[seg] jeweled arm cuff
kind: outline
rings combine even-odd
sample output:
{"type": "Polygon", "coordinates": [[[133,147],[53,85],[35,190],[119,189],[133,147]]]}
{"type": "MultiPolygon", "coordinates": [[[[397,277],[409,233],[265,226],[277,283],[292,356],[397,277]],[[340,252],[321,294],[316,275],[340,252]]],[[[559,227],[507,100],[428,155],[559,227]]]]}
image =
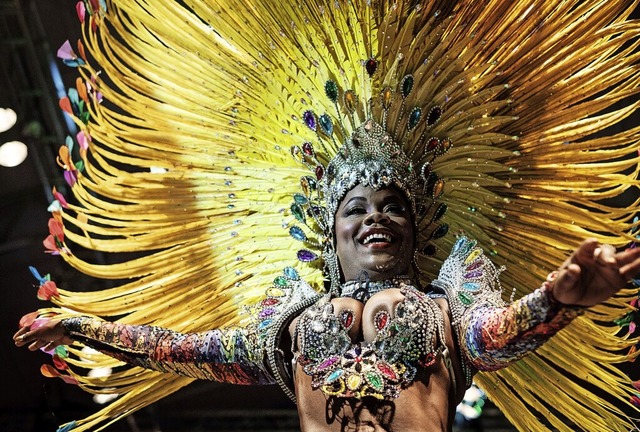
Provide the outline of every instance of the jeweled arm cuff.
{"type": "Polygon", "coordinates": [[[126,363],[162,372],[177,374],[194,378],[237,384],[273,384],[274,380],[263,363],[263,348],[256,335],[251,329],[239,328],[217,329],[201,333],[184,334],[153,326],[137,326],[108,322],[88,317],[64,318],[61,323],[71,338],[126,363]]]}
{"type": "Polygon", "coordinates": [[[563,305],[554,300],[551,294],[552,281],[546,281],[540,288],[506,307],[500,308],[481,306],[469,310],[463,320],[464,338],[463,350],[470,363],[478,370],[488,371],[500,369],[534,351],[583,312],[583,308],[563,305]]]}

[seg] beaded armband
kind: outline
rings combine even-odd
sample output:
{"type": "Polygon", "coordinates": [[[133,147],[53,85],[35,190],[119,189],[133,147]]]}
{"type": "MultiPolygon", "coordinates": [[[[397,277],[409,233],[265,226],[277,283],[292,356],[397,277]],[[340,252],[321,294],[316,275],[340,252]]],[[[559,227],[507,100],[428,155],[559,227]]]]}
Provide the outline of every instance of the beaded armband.
{"type": "Polygon", "coordinates": [[[463,319],[463,326],[466,330],[466,356],[476,369],[484,371],[493,371],[504,367],[534,351],[550,338],[584,312],[582,307],[565,306],[555,301],[551,295],[550,282],[545,282],[542,287],[523,297],[507,307],[499,309],[480,307],[472,310],[463,319]]]}
{"type": "Polygon", "coordinates": [[[274,382],[262,361],[262,349],[253,328],[233,327],[217,329],[199,333],[180,333],[164,328],[146,325],[134,325],[110,322],[84,316],[64,318],[61,323],[67,333],[71,338],[128,364],[166,373],[171,373],[193,378],[245,385],[270,384],[274,382]]]}
{"type": "Polygon", "coordinates": [[[264,347],[268,366],[275,380],[287,396],[295,403],[296,401],[294,384],[285,355],[281,348],[282,333],[288,331],[288,326],[295,317],[321,297],[309,284],[300,279],[299,275],[293,267],[286,267],[281,275],[277,276],[273,281],[273,285],[266,290],[265,297],[250,314],[255,317],[257,330],[264,347]]]}

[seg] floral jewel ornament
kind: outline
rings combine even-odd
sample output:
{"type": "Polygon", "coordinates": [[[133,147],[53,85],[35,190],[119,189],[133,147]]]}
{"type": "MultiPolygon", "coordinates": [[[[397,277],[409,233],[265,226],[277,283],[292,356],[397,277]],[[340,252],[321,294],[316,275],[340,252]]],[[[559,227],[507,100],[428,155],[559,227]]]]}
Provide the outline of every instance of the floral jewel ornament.
{"type": "MultiPolygon", "coordinates": [[[[77,379],[67,373],[69,367],[65,360],[69,355],[67,347],[60,345],[51,350],[45,350],[44,346],[41,350],[52,356],[54,366],[47,364],[43,364],[40,369],[43,376],[50,378],[60,378],[67,383],[77,385],[78,383],[77,379]]],[[[37,295],[38,299],[46,301],[59,297],[58,289],[56,283],[52,281],[49,274],[42,276],[35,267],[30,266],[29,269],[33,275],[39,282],[39,287],[37,295]]],[[[51,318],[52,314],[41,313],[43,311],[37,311],[24,315],[21,319],[19,323],[21,327],[28,327],[33,330],[45,325],[51,318]]]]}
{"type": "MultiPolygon", "coordinates": [[[[303,230],[296,226],[290,229],[291,237],[321,249],[326,271],[331,282],[331,293],[340,294],[340,273],[334,245],[334,224],[335,212],[347,192],[357,185],[378,189],[393,186],[401,190],[410,203],[412,216],[417,228],[417,239],[423,253],[432,255],[436,248],[428,242],[446,235],[449,225],[441,224],[434,228],[434,223],[440,220],[447,210],[446,204],[434,205],[443,192],[444,183],[430,167],[434,159],[448,151],[452,145],[450,138],[430,136],[430,131],[442,116],[442,107],[429,103],[408,108],[407,104],[413,88],[413,76],[407,74],[394,90],[388,85],[381,90],[378,98],[370,103],[371,114],[348,135],[349,124],[357,124],[356,114],[362,107],[353,90],[340,91],[336,82],[330,80],[325,83],[325,93],[338,110],[335,116],[339,120],[334,126],[334,117],[327,114],[318,115],[310,110],[303,112],[302,122],[317,135],[319,151],[312,143],[306,142],[291,149],[293,157],[313,171],[314,175],[301,178],[303,194],[296,194],[291,210],[296,219],[312,230],[321,240],[315,241],[307,237],[303,230]],[[329,157],[331,149],[336,149],[334,157],[329,157]],[[308,221],[308,215],[315,223],[308,221]]],[[[314,261],[318,256],[307,249],[297,253],[300,261],[314,261]]],[[[363,63],[367,74],[374,76],[378,63],[374,58],[363,63]]]]}
{"type": "Polygon", "coordinates": [[[56,283],[51,280],[50,274],[46,274],[44,277],[40,275],[36,268],[31,266],[30,265],[29,269],[34,276],[39,282],[39,287],[37,295],[38,299],[48,301],[53,297],[57,297],[59,295],[56,283]]]}

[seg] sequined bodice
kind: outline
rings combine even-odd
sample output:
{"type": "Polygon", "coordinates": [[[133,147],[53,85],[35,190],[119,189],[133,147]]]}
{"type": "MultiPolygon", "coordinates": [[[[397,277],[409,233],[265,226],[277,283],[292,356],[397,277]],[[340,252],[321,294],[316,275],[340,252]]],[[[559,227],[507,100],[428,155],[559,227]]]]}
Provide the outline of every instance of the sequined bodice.
{"type": "Polygon", "coordinates": [[[395,306],[392,314],[382,310],[375,315],[374,324],[377,336],[370,342],[353,342],[347,333],[351,324],[349,314],[335,314],[329,298],[325,297],[302,314],[298,324],[299,350],[296,354],[296,359],[306,373],[312,377],[312,386],[322,390],[326,395],[361,398],[367,396],[382,397],[397,397],[401,391],[413,382],[419,368],[426,368],[434,364],[444,350],[444,321],[442,313],[435,300],[410,285],[401,284],[400,289],[405,299],[395,306]]]}

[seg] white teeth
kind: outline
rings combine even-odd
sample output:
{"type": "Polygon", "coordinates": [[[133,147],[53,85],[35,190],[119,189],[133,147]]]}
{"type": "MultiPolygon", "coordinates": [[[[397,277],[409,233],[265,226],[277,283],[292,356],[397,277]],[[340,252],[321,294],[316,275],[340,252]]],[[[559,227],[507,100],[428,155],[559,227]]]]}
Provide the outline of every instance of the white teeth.
{"type": "Polygon", "coordinates": [[[391,236],[387,234],[379,233],[375,233],[377,234],[373,234],[369,235],[364,239],[363,244],[367,244],[371,243],[375,241],[382,241],[391,242],[391,236]]]}

